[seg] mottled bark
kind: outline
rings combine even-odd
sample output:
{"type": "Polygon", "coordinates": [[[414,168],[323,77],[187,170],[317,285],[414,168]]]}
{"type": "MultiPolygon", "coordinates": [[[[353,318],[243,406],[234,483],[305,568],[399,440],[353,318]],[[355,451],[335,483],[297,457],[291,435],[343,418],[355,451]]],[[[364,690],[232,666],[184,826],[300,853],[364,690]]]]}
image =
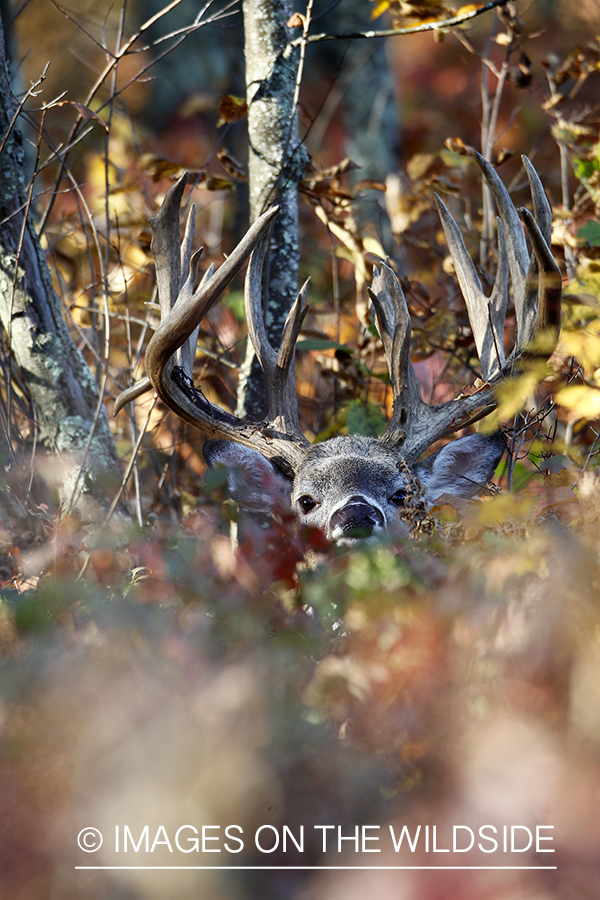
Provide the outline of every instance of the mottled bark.
{"type": "Polygon", "coordinates": [[[84,468],[79,503],[87,498],[106,503],[107,479],[120,479],[120,466],[104,406],[96,424],[94,418],[98,400],[97,386],[82,356],[74,344],[62,316],[59,301],[52,288],[50,275],[32,222],[24,220],[23,152],[21,136],[14,126],[8,134],[17,106],[12,90],[5,56],[3,35],[0,27],[0,145],[4,144],[0,158],[0,319],[10,342],[11,351],[25,379],[37,412],[38,436],[45,447],[69,458],[70,465],[62,467],[67,474],[63,488],[66,497],[70,498],[91,430],[95,430],[84,468]]]}
{"type": "MultiPolygon", "coordinates": [[[[272,230],[269,263],[265,288],[265,318],[269,338],[274,347],[279,345],[285,319],[296,297],[298,288],[298,218],[297,185],[305,170],[307,157],[303,147],[299,146],[296,111],[293,104],[298,59],[295,53],[285,61],[282,55],[290,37],[286,23],[292,14],[292,5],[285,0],[243,0],[245,40],[246,85],[248,102],[250,215],[252,222],[272,204],[277,203],[282,207],[272,230]]],[[[250,348],[240,379],[238,397],[238,414],[260,419],[266,414],[265,397],[261,373],[250,348]]]]}

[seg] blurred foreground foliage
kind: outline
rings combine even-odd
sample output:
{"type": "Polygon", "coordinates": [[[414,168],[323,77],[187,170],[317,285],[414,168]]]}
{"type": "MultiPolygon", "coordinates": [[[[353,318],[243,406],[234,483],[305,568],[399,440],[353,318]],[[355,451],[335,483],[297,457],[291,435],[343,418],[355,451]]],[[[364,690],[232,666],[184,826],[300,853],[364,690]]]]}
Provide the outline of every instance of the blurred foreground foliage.
{"type": "MultiPolygon", "coordinates": [[[[539,148],[540,170],[554,204],[553,247],[566,272],[562,341],[549,364],[533,357],[500,390],[496,423],[506,431],[509,457],[496,474],[503,491],[469,502],[443,496],[421,532],[395,546],[386,541],[344,549],[326,546],[320,533],[299,531],[278,497],[272,517],[258,521],[228,498],[223,472],[204,473],[197,438],[155,406],[141,402],[118,418],[114,435],[124,460],[134,460],[126,496],[132,518],[99,510],[100,527],[57,499],[56,476],[62,464],[37,447],[25,377],[4,361],[2,463],[6,477],[0,485],[0,735],[1,893],[17,900],[298,897],[513,900],[600,897],[598,797],[600,793],[600,483],[597,468],[600,379],[600,262],[597,117],[584,98],[598,66],[597,39],[556,49],[556,19],[541,51],[535,23],[527,28],[536,50],[525,56],[520,20],[509,9],[487,45],[489,67],[503,78],[496,111],[505,149],[495,159],[510,168],[511,146],[539,148]],[[174,834],[181,825],[239,825],[247,835],[260,826],[341,825],[348,835],[358,825],[553,825],[556,872],[276,872],[75,872],[75,864],[124,865],[107,838],[118,824],[174,834]],[[104,832],[106,844],[91,858],[76,848],[77,833],[90,824],[104,832]]],[[[373,263],[388,252],[400,271],[413,316],[413,353],[427,398],[443,399],[470,387],[476,376],[475,350],[431,202],[434,189],[454,201],[485,283],[496,262],[472,168],[457,150],[456,134],[475,140],[480,109],[465,101],[481,78],[477,31],[460,37],[463,55],[450,57],[446,44],[416,44],[406,87],[405,165],[384,181],[358,180],[355,164],[338,154],[340,123],[333,113],[328,139],[302,185],[307,274],[313,277],[313,311],[301,339],[298,372],[303,423],[316,438],[341,430],[377,433],[390,405],[387,379],[363,296],[373,263]],[[431,92],[449,77],[453,93],[431,109],[431,92]]],[[[66,187],[54,160],[36,175],[45,247],[73,334],[112,397],[140,374],[143,346],[156,323],[148,225],[173,177],[186,167],[197,177],[193,192],[208,260],[220,261],[241,228],[234,209],[244,189],[244,168],[228,145],[246,110],[233,92],[211,111],[194,95],[166,132],[156,136],[116,101],[117,80],[111,89],[44,112],[44,128],[86,129],[70,164],[78,190],[66,187]],[[55,183],[62,186],[47,217],[45,204],[55,183]]],[[[201,377],[207,397],[231,407],[245,344],[238,288],[203,323],[201,377]]],[[[233,865],[320,865],[320,847],[264,855],[249,841],[233,865]]],[[[163,847],[125,862],[199,865],[195,854],[175,858],[163,847]]],[[[414,854],[381,853],[377,865],[432,865],[421,849],[414,854]]],[[[426,17],[442,4],[385,4],[394,15],[426,17]]],[[[131,79],[132,103],[142,105],[147,86],[127,69],[114,78],[131,79]]],[[[530,851],[502,858],[499,864],[534,865],[548,860],[530,851]]],[[[372,865],[374,857],[346,851],[326,862],[372,865]]],[[[396,49],[393,70],[406,76],[405,59],[396,49]]],[[[464,852],[457,863],[477,865],[481,856],[464,852]]]]}
{"type": "MultiPolygon", "coordinates": [[[[545,896],[562,898],[575,877],[582,883],[581,897],[592,897],[597,885],[597,792],[600,787],[600,545],[600,486],[594,472],[581,474],[565,456],[519,491],[461,504],[451,497],[434,510],[435,530],[394,547],[384,541],[347,550],[324,547],[320,533],[299,533],[284,511],[266,527],[224,501],[219,487],[177,527],[159,521],[143,530],[113,529],[90,534],[71,516],[54,523],[50,540],[21,559],[22,575],[3,590],[0,610],[2,739],[0,743],[5,865],[0,878],[11,897],[26,883],[36,897],[171,896],[291,896],[339,897],[347,891],[346,877],[307,871],[219,877],[209,872],[177,873],[167,882],[143,871],[89,874],[84,887],[73,866],[89,864],[74,843],[80,828],[93,824],[107,837],[93,864],[199,865],[207,859],[170,854],[165,848],[125,858],[110,846],[114,826],[127,824],[135,836],[162,826],[171,839],[180,825],[239,825],[248,836],[265,823],[278,829],[334,823],[352,835],[355,825],[416,825],[551,824],[560,869],[552,883],[535,871],[521,876],[519,893],[506,873],[456,876],[462,897],[524,897],[544,884],[545,896]]],[[[350,852],[325,858],[314,841],[302,854],[278,850],[264,857],[250,840],[232,865],[371,865],[372,858],[350,852]]],[[[430,872],[417,878],[397,871],[392,884],[412,897],[450,896],[430,872]]],[[[400,857],[386,853],[376,865],[433,864],[423,852],[400,857]]],[[[352,873],[355,890],[381,890],[381,872],[352,873]]],[[[500,864],[533,865],[541,859],[531,852],[501,859],[500,864]]],[[[460,864],[483,862],[472,854],[461,854],[460,864]]]]}

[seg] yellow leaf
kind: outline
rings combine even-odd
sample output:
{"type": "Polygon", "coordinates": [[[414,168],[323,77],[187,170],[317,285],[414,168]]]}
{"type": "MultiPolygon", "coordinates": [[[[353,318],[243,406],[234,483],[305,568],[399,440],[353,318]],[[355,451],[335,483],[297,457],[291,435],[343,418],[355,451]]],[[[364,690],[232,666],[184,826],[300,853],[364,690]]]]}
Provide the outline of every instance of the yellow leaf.
{"type": "Polygon", "coordinates": [[[409,178],[414,182],[423,177],[436,160],[435,154],[425,153],[417,153],[408,162],[406,167],[409,178]]]}
{"type": "Polygon", "coordinates": [[[523,493],[517,494],[510,494],[502,493],[481,504],[475,506],[477,520],[479,525],[485,527],[510,523],[517,521],[527,521],[530,517],[537,501],[536,496],[523,493]]]}
{"type": "Polygon", "coordinates": [[[382,192],[386,192],[386,185],[379,181],[372,179],[363,179],[357,183],[354,188],[355,193],[359,191],[366,190],[377,190],[382,192]]]}
{"type": "Polygon", "coordinates": [[[496,391],[499,403],[498,407],[494,414],[489,418],[494,420],[495,424],[508,421],[528,403],[538,383],[550,374],[550,370],[545,362],[538,361],[530,366],[525,372],[498,385],[496,391]]]}
{"type": "Polygon", "coordinates": [[[600,417],[600,390],[587,385],[572,385],[567,387],[558,395],[557,400],[561,406],[571,411],[576,418],[594,419],[600,417]]]}
{"type": "Polygon", "coordinates": [[[231,189],[233,187],[233,183],[229,180],[218,176],[208,175],[199,180],[202,187],[210,191],[215,191],[231,189]]]}
{"type": "Polygon", "coordinates": [[[387,255],[384,250],[380,242],[375,238],[367,236],[363,239],[363,244],[365,251],[373,254],[385,260],[387,255]]]}
{"type": "Polygon", "coordinates": [[[139,167],[143,172],[151,177],[154,181],[158,181],[164,178],[174,178],[179,176],[184,171],[180,164],[167,160],[152,154],[143,154],[139,161],[139,167]]]}
{"type": "MultiPolygon", "coordinates": [[[[567,356],[574,356],[583,367],[587,376],[591,376],[600,366],[600,335],[597,331],[585,330],[566,330],[561,333],[560,346],[561,351],[567,356]]],[[[593,327],[598,325],[597,321],[589,324],[593,327]]]]}
{"type": "Polygon", "coordinates": [[[371,20],[375,19],[381,15],[390,8],[391,4],[391,0],[380,0],[371,14],[371,20]]]}

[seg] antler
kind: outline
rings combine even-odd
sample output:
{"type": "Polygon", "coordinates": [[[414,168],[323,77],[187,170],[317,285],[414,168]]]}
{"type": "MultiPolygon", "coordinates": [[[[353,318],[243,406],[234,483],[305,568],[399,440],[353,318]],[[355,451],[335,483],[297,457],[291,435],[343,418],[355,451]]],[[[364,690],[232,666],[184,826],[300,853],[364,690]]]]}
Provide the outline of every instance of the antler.
{"type": "MultiPolygon", "coordinates": [[[[186,180],[184,175],[169,191],[157,216],[150,221],[162,323],[148,345],[145,360],[147,377],[117,397],[115,412],[140,393],[153,388],[169,408],[209,437],[232,441],[257,450],[292,476],[311,446],[299,427],[294,365],[295,344],[307,310],[305,299],[308,282],[302,287],[284,325],[279,352],[270,345],[262,315],[262,277],[269,225],[278,210],[274,207],[259,218],[217,272],[210,268],[196,289],[200,251],[192,253],[195,211],[190,209],[181,246],[179,231],[180,207],[186,180]],[[269,421],[261,424],[249,423],[212,404],[192,382],[192,368],[199,324],[250,255],[245,285],[245,308],[250,338],[265,374],[269,421]]],[[[534,215],[525,209],[516,210],[495,170],[477,153],[471,150],[494,196],[498,207],[498,267],[491,297],[487,298],[456,223],[439,197],[435,197],[465,302],[481,364],[484,386],[467,396],[431,407],[423,401],[410,354],[410,313],[401,285],[387,262],[375,269],[370,295],[376,324],[384,346],[393,392],[393,415],[381,439],[398,449],[409,464],[437,440],[489,414],[498,405],[491,387],[508,373],[539,335],[549,333],[554,346],[560,329],[561,274],[550,252],[551,211],[538,175],[529,160],[523,157],[532,193],[534,215]],[[504,352],[504,329],[510,276],[517,323],[516,343],[507,358],[504,352]],[[533,247],[530,258],[521,219],[533,247]]]]}
{"type": "Polygon", "coordinates": [[[487,415],[498,405],[491,386],[508,373],[536,336],[547,333],[555,346],[560,328],[561,275],[549,248],[551,237],[551,210],[540,180],[530,161],[522,156],[531,187],[534,215],[525,209],[516,210],[505,187],[493,168],[478,152],[471,151],[490,187],[498,208],[498,265],[495,283],[489,298],[483,293],[481,283],[456,223],[440,198],[436,196],[438,209],[465,302],[481,365],[484,388],[474,393],[443,404],[430,406],[422,400],[418,380],[409,355],[410,333],[410,316],[405,296],[393,270],[385,263],[375,270],[370,296],[374,310],[376,324],[384,346],[393,392],[393,415],[382,437],[384,441],[398,447],[407,461],[415,459],[435,441],[487,415]],[[517,328],[515,345],[507,359],[504,353],[504,326],[508,297],[509,272],[512,282],[517,328]],[[530,259],[521,220],[529,236],[533,252],[530,259]]]}
{"type": "Polygon", "coordinates": [[[272,207],[255,222],[222,266],[215,272],[211,267],[195,290],[201,251],[192,254],[195,213],[193,204],[188,214],[183,242],[180,247],[180,206],[188,175],[183,175],[168,192],[157,216],[150,220],[153,233],[151,248],[154,256],[161,317],[161,323],[148,345],[145,357],[146,378],[121,394],[115,403],[115,415],[127,402],[152,387],[167,406],[183,419],[198,428],[206,437],[228,440],[256,449],[287,472],[292,473],[303,458],[309,443],[299,428],[294,366],[295,342],[308,308],[304,304],[307,285],[300,292],[284,326],[281,349],[277,355],[268,340],[262,318],[262,273],[268,229],[279,207],[272,207]],[[252,253],[246,279],[245,303],[250,335],[266,377],[268,396],[269,421],[264,424],[251,424],[213,405],[192,382],[192,367],[200,323],[252,253]]]}

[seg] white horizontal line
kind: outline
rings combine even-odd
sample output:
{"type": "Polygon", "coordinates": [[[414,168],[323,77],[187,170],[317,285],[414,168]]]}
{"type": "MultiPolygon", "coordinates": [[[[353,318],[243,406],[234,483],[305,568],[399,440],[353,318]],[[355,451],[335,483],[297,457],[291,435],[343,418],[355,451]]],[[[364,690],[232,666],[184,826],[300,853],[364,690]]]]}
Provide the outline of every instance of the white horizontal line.
{"type": "Polygon", "coordinates": [[[397,870],[483,870],[487,871],[496,870],[556,870],[558,866],[406,866],[335,866],[329,865],[307,866],[262,866],[258,865],[250,866],[240,865],[236,866],[75,866],[75,870],[276,870],[342,870],[346,871],[359,870],[380,870],[384,871],[397,870]]]}

